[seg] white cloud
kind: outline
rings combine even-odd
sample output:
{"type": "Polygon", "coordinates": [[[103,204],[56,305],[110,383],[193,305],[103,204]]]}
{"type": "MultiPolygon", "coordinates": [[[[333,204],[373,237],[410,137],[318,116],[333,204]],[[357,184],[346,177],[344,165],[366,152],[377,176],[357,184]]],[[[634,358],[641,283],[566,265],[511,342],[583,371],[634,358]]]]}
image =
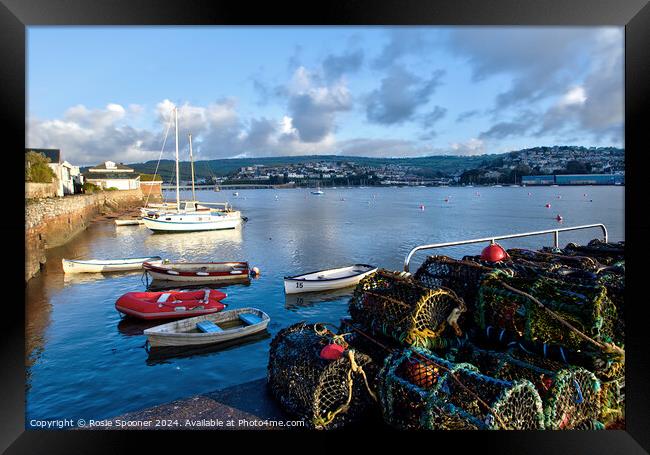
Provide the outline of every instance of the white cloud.
{"type": "Polygon", "coordinates": [[[455,142],[450,144],[451,150],[457,155],[478,155],[485,154],[485,144],[483,140],[476,138],[472,138],[468,140],[463,142],[455,142]]]}

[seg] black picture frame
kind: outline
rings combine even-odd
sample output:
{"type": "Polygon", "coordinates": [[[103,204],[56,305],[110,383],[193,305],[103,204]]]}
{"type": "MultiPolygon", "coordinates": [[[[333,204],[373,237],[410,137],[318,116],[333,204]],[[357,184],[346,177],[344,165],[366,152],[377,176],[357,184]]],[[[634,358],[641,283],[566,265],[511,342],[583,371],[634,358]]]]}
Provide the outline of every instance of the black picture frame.
{"type": "MultiPolygon", "coordinates": [[[[0,10],[2,37],[0,44],[3,56],[0,86],[4,140],[10,140],[4,157],[9,157],[6,170],[10,218],[1,227],[9,258],[24,257],[24,226],[18,214],[24,212],[24,201],[17,188],[22,188],[20,155],[25,145],[25,36],[25,27],[40,25],[519,25],[625,26],[625,98],[626,200],[625,235],[629,253],[626,257],[626,356],[626,430],[550,432],[437,432],[433,434],[343,434],[347,438],[368,444],[407,441],[401,449],[467,451],[471,444],[478,453],[620,453],[650,453],[649,389],[650,385],[648,350],[643,277],[650,227],[644,212],[649,206],[644,197],[644,164],[648,153],[646,127],[641,119],[648,118],[650,107],[650,7],[647,0],[464,0],[422,1],[354,0],[316,3],[268,2],[256,4],[229,1],[175,0],[144,1],[140,0],[1,0],[0,10]]],[[[5,301],[2,322],[0,409],[0,447],[8,453],[120,453],[130,449],[150,451],[153,440],[166,445],[179,438],[177,432],[25,431],[24,309],[14,302],[5,301]]],[[[181,443],[185,447],[190,437],[196,449],[235,450],[219,440],[235,436],[206,432],[183,432],[181,443]]],[[[342,450],[350,448],[331,441],[342,434],[309,433],[305,441],[281,445],[280,449],[290,446],[307,451],[312,446],[342,450]]],[[[17,286],[23,279],[22,268],[13,266],[2,267],[7,284],[17,286]]],[[[285,437],[288,443],[297,433],[257,432],[255,438],[285,437]]],[[[246,446],[253,437],[236,436],[246,446]]]]}

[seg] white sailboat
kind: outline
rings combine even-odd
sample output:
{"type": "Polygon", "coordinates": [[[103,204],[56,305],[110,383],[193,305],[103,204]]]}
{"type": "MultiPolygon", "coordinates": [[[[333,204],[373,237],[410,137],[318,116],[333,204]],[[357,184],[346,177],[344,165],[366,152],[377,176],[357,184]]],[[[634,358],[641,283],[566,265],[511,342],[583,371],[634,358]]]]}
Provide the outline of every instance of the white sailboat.
{"type": "Polygon", "coordinates": [[[311,194],[318,195],[322,195],[325,193],[320,189],[320,185],[318,183],[316,191],[311,191],[311,194]]]}
{"type": "Polygon", "coordinates": [[[192,161],[192,185],[193,201],[180,202],[179,176],[178,129],[178,110],[174,107],[176,146],[176,209],[164,209],[147,212],[143,219],[145,226],[153,231],[174,232],[201,231],[227,229],[234,229],[241,223],[241,213],[232,209],[227,203],[215,204],[195,202],[194,179],[191,135],[189,135],[190,156],[192,161]],[[211,209],[206,205],[223,205],[223,209],[211,209]]]}

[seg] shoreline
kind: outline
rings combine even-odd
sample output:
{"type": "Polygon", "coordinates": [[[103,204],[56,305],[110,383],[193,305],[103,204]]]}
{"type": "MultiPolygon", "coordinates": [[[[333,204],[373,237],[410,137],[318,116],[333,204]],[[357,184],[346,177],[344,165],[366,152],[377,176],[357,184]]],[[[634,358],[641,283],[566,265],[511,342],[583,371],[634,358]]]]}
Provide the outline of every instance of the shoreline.
{"type": "Polygon", "coordinates": [[[59,198],[26,199],[25,214],[25,282],[37,275],[43,268],[47,260],[47,250],[63,245],[72,240],[92,223],[103,220],[109,220],[130,212],[143,204],[143,193],[139,190],[107,191],[90,194],[72,195],[59,198]]]}

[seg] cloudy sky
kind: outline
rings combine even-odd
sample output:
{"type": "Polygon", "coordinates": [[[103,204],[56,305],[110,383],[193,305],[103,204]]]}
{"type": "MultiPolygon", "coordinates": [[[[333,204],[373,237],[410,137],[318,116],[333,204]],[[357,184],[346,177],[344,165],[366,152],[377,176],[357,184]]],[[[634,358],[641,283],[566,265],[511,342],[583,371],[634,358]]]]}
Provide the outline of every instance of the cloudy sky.
{"type": "Polygon", "coordinates": [[[179,106],[181,159],[187,159],[187,133],[191,131],[196,159],[322,154],[393,157],[444,154],[465,155],[503,152],[541,145],[623,146],[623,28],[490,27],[145,27],[29,27],[28,32],[28,94],[27,147],[61,148],[64,159],[79,165],[95,164],[107,159],[128,163],[157,159],[163,148],[165,158],[173,157],[173,128],[164,142],[173,105],[179,106]]]}

